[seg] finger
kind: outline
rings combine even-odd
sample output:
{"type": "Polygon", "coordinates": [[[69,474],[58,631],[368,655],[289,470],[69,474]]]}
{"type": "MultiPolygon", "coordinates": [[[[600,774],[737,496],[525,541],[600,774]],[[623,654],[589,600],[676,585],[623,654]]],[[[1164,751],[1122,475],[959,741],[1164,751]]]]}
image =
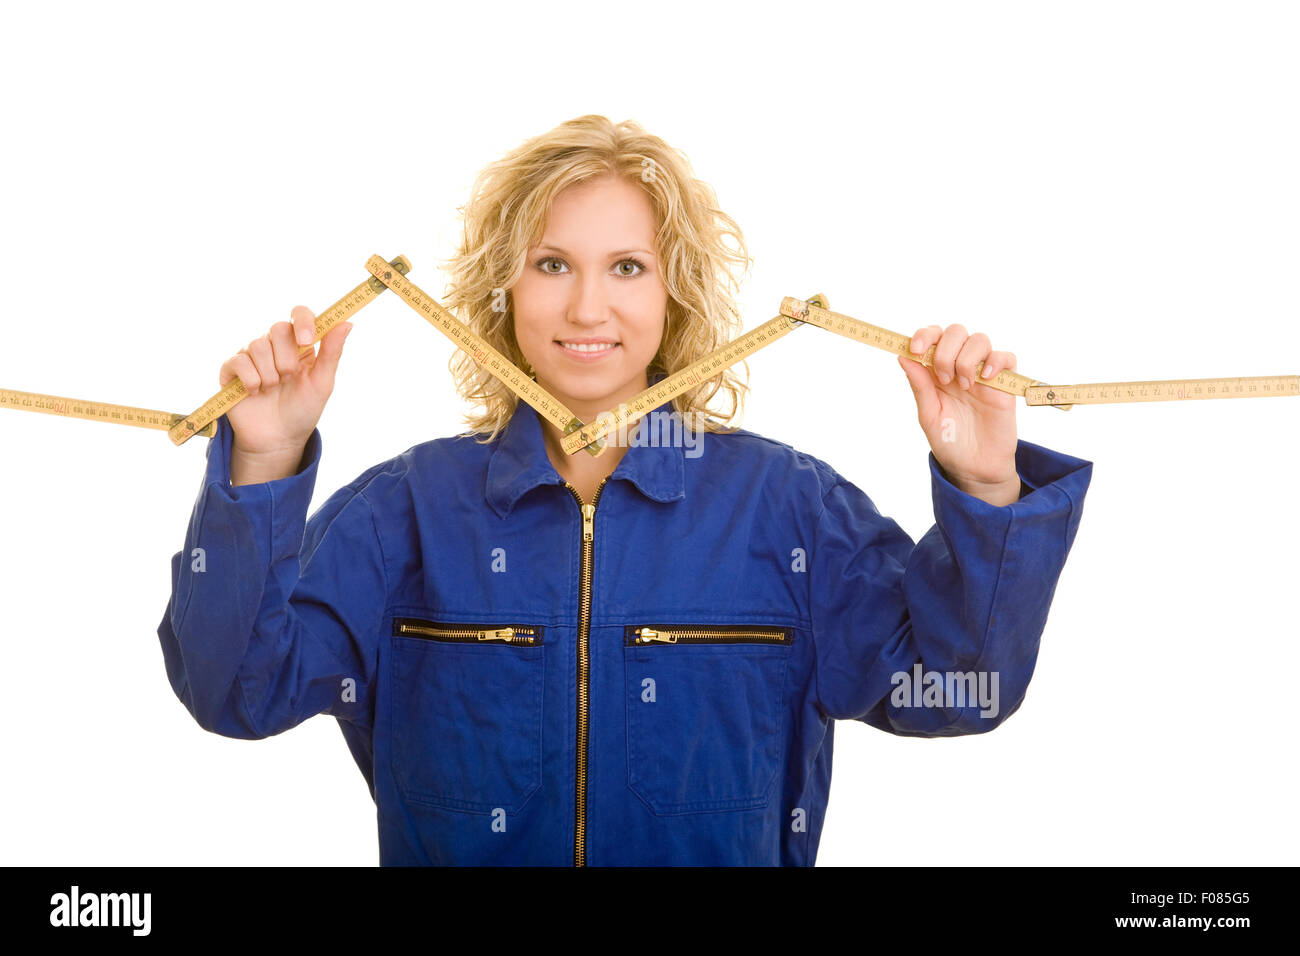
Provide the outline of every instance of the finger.
{"type": "Polygon", "coordinates": [[[955,359],[967,337],[966,329],[958,324],[953,324],[944,330],[935,352],[933,367],[936,375],[941,383],[946,384],[952,381],[955,373],[955,359]]]}
{"type": "Polygon", "coordinates": [[[280,378],[275,366],[272,347],[268,334],[250,342],[247,350],[255,367],[263,389],[274,387],[279,384],[280,378]]]}
{"type": "Polygon", "coordinates": [[[246,352],[242,351],[225,362],[220,371],[219,384],[223,389],[233,378],[238,378],[243,385],[247,393],[254,394],[260,388],[260,380],[250,357],[246,352]]]}
{"type": "Polygon", "coordinates": [[[273,354],[273,361],[278,374],[282,380],[295,375],[302,371],[311,360],[311,356],[305,356],[300,361],[299,354],[300,348],[294,338],[294,325],[289,322],[281,322],[273,325],[269,333],[273,354]]]}
{"type": "Polygon", "coordinates": [[[930,370],[924,366],[903,356],[899,356],[898,360],[905,373],[917,404],[918,420],[923,426],[937,419],[941,405],[937,388],[930,370]]]}
{"type": "Polygon", "coordinates": [[[975,380],[975,368],[980,362],[985,360],[992,350],[990,341],[984,333],[977,332],[970,335],[962,345],[954,363],[955,375],[960,388],[969,389],[975,380]]]}
{"type": "Polygon", "coordinates": [[[919,356],[924,355],[930,346],[937,342],[942,333],[940,327],[936,325],[919,328],[913,336],[909,344],[909,350],[919,356]]]}
{"type": "Polygon", "coordinates": [[[351,322],[343,322],[333,328],[321,340],[319,351],[309,375],[315,385],[325,392],[332,391],[337,368],[345,340],[353,327],[351,322]]]}
{"type": "Polygon", "coordinates": [[[989,353],[979,374],[981,380],[991,379],[1008,367],[1008,357],[1010,353],[994,350],[989,353]]]}
{"type": "Polygon", "coordinates": [[[295,340],[299,346],[305,346],[313,343],[316,339],[315,314],[305,306],[300,305],[291,310],[291,317],[295,334],[295,340]]]}

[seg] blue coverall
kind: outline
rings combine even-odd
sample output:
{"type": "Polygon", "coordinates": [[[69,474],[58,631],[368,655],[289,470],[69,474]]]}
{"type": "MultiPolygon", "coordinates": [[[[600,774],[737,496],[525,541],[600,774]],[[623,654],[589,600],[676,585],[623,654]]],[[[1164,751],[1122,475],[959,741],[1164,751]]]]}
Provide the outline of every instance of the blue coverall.
{"type": "Polygon", "coordinates": [[[1077,530],[1093,464],[1020,440],[1015,453],[1022,498],[1001,508],[954,488],[929,454],[935,524],[917,543],[827,463],[757,433],[702,434],[700,447],[632,446],[585,510],[547,457],[538,413],[522,401],[505,431],[488,445],[464,435],[427,441],[366,470],[307,517],[323,441],[315,429],[296,475],[261,484],[230,486],[231,425],[221,416],[182,550],[172,557],[173,592],[158,631],[170,683],[201,728],[230,737],[264,739],[321,712],[335,717],[376,802],[381,864],[813,865],[829,796],[834,720],[855,720],[904,736],[945,736],[991,731],[1020,706],[1057,582],[1077,530]],[[996,674],[997,713],[969,696],[921,698],[899,681],[923,673],[996,674]]]}

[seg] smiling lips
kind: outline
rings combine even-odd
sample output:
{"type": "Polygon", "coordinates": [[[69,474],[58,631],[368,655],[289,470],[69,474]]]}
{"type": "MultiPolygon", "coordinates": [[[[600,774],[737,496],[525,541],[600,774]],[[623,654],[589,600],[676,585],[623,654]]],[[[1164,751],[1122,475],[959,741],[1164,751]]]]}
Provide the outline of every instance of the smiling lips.
{"type": "Polygon", "coordinates": [[[588,362],[596,360],[610,354],[621,347],[619,343],[613,342],[594,342],[578,344],[568,344],[556,341],[556,346],[569,357],[579,361],[588,362]]]}

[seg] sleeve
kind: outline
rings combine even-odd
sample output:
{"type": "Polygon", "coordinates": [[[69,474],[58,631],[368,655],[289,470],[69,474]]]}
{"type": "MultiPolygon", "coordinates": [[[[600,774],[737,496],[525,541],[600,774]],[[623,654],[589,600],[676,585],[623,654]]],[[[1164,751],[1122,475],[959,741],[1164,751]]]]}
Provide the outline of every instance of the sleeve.
{"type": "Polygon", "coordinates": [[[337,492],[306,521],[323,443],[318,428],[309,439],[297,473],[279,480],[231,487],[229,465],[233,432],[224,414],[207,449],[207,467],[182,549],[172,557],[172,595],[158,630],[168,678],[179,699],[203,729],[229,737],[255,739],[278,734],[321,712],[363,727],[372,726],[378,630],[388,597],[387,573],[374,514],[360,486],[380,465],[337,492]]]}
{"type": "Polygon", "coordinates": [[[1040,639],[1059,577],[1076,534],[1093,464],[1020,440],[1015,461],[1022,481],[1021,499],[999,508],[955,488],[929,453],[935,523],[917,544],[891,519],[882,516],[865,493],[838,475],[825,495],[815,530],[809,580],[818,708],[826,718],[858,720],[900,736],[950,736],[985,732],[996,727],[1020,706],[1033,672],[1040,639]]]}

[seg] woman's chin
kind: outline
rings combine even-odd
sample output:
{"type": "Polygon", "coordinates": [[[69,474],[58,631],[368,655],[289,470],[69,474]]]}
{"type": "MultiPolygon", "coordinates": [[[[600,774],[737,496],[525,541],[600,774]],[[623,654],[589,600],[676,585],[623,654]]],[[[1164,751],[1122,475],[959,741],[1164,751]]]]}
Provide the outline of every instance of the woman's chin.
{"type": "Polygon", "coordinates": [[[572,402],[595,403],[606,401],[614,404],[622,381],[621,376],[613,374],[611,370],[598,371],[594,369],[586,372],[565,372],[550,378],[545,378],[539,373],[537,380],[541,386],[562,400],[567,399],[572,402]]]}

